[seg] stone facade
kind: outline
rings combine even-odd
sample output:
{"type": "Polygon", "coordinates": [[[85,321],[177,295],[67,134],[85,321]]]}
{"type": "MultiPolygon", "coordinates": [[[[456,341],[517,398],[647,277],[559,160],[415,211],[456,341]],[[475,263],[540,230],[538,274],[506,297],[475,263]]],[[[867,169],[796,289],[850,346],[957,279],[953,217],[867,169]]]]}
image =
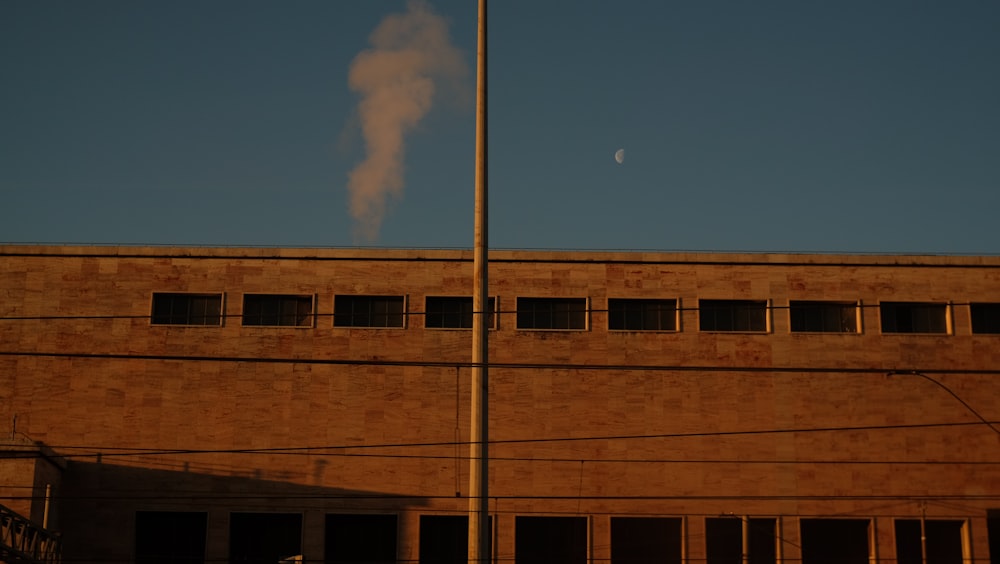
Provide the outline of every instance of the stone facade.
{"type": "MultiPolygon", "coordinates": [[[[496,327],[490,331],[490,502],[498,561],[536,562],[514,532],[529,538],[532,516],[561,517],[538,526],[585,523],[584,553],[591,561],[628,561],[613,543],[637,517],[654,526],[679,526],[679,547],[662,549],[686,562],[719,561],[712,548],[722,518],[773,523],[773,545],[763,560],[826,562],[817,554],[840,533],[836,520],[863,525],[868,561],[903,562],[909,524],[956,527],[964,562],[999,562],[987,540],[1000,532],[1000,443],[1000,334],[974,331],[970,313],[977,304],[1000,304],[1000,257],[498,251],[491,252],[489,293],[497,302],[496,327]],[[518,298],[582,298],[587,308],[584,327],[567,330],[518,328],[518,298]],[[608,309],[618,299],[676,300],[675,326],[664,330],[611,330],[608,309]],[[704,330],[703,300],[744,300],[767,304],[764,330],[704,330]],[[790,306],[807,300],[854,305],[854,330],[833,332],[792,330],[790,306]],[[885,302],[940,305],[945,330],[882,332],[885,302]]],[[[140,521],[173,511],[204,515],[206,561],[239,560],[231,536],[256,530],[249,515],[297,514],[302,561],[334,561],[337,515],[395,515],[395,556],[398,561],[421,561],[421,524],[427,516],[461,516],[467,510],[470,330],[425,327],[426,296],[472,296],[472,252],[447,250],[10,246],[0,246],[0,420],[69,460],[54,493],[66,558],[78,562],[142,561],[140,521]],[[404,296],[403,327],[342,327],[332,321],[337,296],[404,296]],[[212,326],[152,322],[154,293],[221,295],[221,320],[212,326]],[[246,295],[308,295],[312,310],[305,326],[247,326],[243,320],[246,295]]],[[[21,486],[12,467],[4,467],[5,486],[21,486]]]]}

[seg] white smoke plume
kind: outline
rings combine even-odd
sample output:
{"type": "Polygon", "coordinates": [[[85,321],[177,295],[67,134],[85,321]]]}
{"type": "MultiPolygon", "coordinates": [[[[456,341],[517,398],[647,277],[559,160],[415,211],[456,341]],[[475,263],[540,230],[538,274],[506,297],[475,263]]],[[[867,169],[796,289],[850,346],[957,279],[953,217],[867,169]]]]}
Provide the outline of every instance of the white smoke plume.
{"type": "Polygon", "coordinates": [[[357,55],[350,67],[348,81],[350,88],[360,96],[357,113],[366,148],[366,158],[348,174],[348,184],[350,212],[355,221],[355,239],[375,240],[378,236],[388,201],[402,196],[404,185],[404,138],[430,111],[440,86],[460,88],[468,71],[462,52],[451,43],[447,20],[435,13],[427,3],[421,0],[409,0],[406,13],[389,15],[381,21],[369,38],[371,47],[357,55]]]}

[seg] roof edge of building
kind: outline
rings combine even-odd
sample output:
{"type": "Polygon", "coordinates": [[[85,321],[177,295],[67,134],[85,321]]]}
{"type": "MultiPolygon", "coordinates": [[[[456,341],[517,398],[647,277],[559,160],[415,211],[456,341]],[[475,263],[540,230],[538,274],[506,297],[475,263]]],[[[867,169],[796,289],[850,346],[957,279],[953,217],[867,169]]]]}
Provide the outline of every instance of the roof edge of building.
{"type": "MultiPolygon", "coordinates": [[[[1000,267],[1000,255],[855,253],[734,251],[589,250],[550,249],[490,249],[489,260],[498,262],[625,263],[783,265],[793,264],[812,265],[945,266],[1000,267]]],[[[472,262],[474,256],[472,249],[452,248],[310,247],[143,245],[0,244],[0,256],[64,258],[163,258],[285,260],[375,260],[472,262]]]]}

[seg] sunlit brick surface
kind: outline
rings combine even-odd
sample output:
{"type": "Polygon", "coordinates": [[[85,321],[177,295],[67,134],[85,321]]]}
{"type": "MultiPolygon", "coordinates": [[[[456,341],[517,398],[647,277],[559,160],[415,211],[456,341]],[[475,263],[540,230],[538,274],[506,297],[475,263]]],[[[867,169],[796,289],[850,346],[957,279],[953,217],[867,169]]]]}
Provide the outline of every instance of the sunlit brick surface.
{"type": "MultiPolygon", "coordinates": [[[[947,390],[1000,428],[1000,335],[971,334],[969,302],[1000,302],[1000,257],[894,256],[498,251],[491,254],[490,293],[498,302],[498,328],[490,332],[490,493],[499,558],[514,557],[514,517],[541,514],[591,517],[589,555],[608,559],[611,516],[683,516],[686,559],[704,559],[704,519],[728,514],[778,518],[782,558],[798,559],[799,517],[873,518],[872,545],[881,559],[894,559],[894,518],[966,519],[970,557],[987,562],[986,509],[1000,507],[1000,437],[947,390]],[[514,308],[518,297],[586,297],[590,310],[586,330],[517,331],[514,308]],[[608,331],[608,298],[675,298],[681,309],[676,332],[608,331]],[[859,302],[861,314],[857,333],[790,333],[788,304],[795,299],[859,302]],[[698,299],[769,300],[768,332],[699,332],[698,299]],[[948,303],[948,334],[882,334],[879,301],[948,303]],[[945,386],[916,375],[885,375],[895,371],[917,371],[945,386]]],[[[472,253],[455,250],[286,249],[0,246],[0,406],[6,426],[49,447],[70,461],[55,489],[67,558],[130,559],[136,511],[177,510],[208,512],[207,558],[228,558],[229,513],[237,511],[301,513],[305,557],[323,559],[326,513],[398,513],[399,559],[417,559],[420,514],[461,514],[467,510],[468,446],[469,398],[470,330],[423,329],[424,296],[472,296],[472,253]],[[221,326],[162,326],[149,323],[153,292],[222,293],[225,317],[221,326]],[[311,327],[244,327],[240,319],[243,293],[314,295],[316,319],[311,327]],[[334,328],[333,301],[336,294],[406,296],[405,328],[334,328]]],[[[1,486],[25,485],[22,468],[0,459],[1,486]]]]}

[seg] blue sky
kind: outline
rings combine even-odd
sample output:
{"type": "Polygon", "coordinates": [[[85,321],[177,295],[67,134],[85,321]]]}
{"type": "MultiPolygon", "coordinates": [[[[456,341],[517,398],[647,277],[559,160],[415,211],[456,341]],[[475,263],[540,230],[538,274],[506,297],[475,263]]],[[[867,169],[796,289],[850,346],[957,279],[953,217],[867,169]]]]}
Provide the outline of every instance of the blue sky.
{"type": "MultiPolygon", "coordinates": [[[[1000,32],[1000,3],[984,1],[797,1],[493,0],[489,12],[490,242],[493,248],[714,250],[994,254],[1000,251],[1000,32]],[[627,152],[622,165],[612,158],[619,147],[627,152]]],[[[348,176],[367,156],[357,108],[362,96],[347,84],[352,61],[370,46],[369,36],[387,15],[408,11],[404,0],[48,1],[0,2],[0,193],[3,197],[0,241],[123,244],[432,247],[471,247],[473,238],[474,112],[465,95],[474,87],[476,0],[435,0],[428,6],[449,23],[450,40],[468,69],[457,89],[439,83],[430,110],[404,135],[402,194],[390,202],[373,238],[361,238],[348,209],[348,176]]]]}

